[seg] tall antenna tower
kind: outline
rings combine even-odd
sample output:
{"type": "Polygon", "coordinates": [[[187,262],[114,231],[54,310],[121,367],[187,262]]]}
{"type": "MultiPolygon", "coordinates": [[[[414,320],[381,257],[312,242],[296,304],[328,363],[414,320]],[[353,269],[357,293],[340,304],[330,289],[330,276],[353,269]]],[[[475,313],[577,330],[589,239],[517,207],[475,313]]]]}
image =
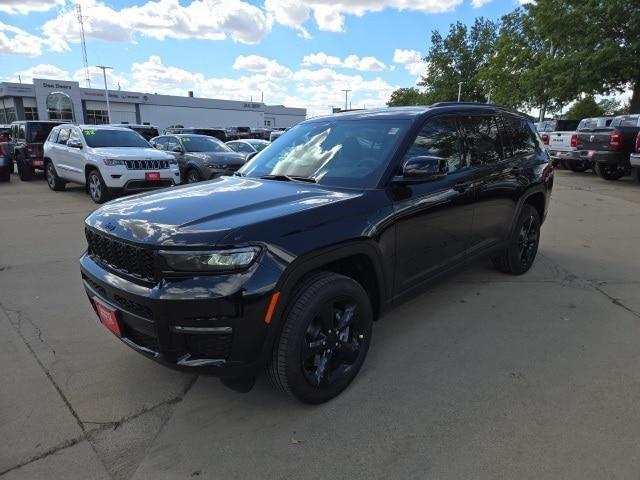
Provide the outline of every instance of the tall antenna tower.
{"type": "Polygon", "coordinates": [[[77,14],[77,18],[80,26],[81,36],[81,44],[83,60],[85,75],[85,81],[88,88],[91,88],[90,74],[89,69],[88,62],[86,45],[84,27],[84,21],[83,17],[80,2],[76,6],[77,14]]]}

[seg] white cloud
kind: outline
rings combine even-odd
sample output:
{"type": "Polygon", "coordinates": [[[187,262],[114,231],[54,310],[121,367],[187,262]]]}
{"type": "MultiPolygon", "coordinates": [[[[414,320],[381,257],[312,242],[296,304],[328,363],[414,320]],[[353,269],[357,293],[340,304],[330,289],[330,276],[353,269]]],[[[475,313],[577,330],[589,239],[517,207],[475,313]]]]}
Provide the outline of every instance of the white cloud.
{"type": "MultiPolygon", "coordinates": [[[[136,35],[162,40],[167,38],[180,39],[189,39],[222,40],[229,37],[234,41],[244,43],[258,43],[270,32],[272,21],[262,9],[242,0],[195,0],[184,6],[177,0],[152,0],[142,4],[116,10],[97,0],[82,0],[83,12],[87,13],[84,26],[86,36],[109,41],[132,41],[136,35]]],[[[79,43],[79,34],[75,12],[67,10],[43,25],[43,33],[48,37],[53,51],[63,51],[69,49],[68,43],[79,43]]]]}
{"type": "Polygon", "coordinates": [[[281,65],[277,61],[256,55],[241,56],[237,57],[232,67],[237,70],[243,70],[258,73],[262,73],[273,78],[285,79],[291,76],[291,70],[281,65]]]}
{"type": "Polygon", "coordinates": [[[420,52],[413,50],[396,49],[394,52],[393,62],[395,63],[403,65],[407,72],[408,72],[412,75],[419,76],[424,73],[426,65],[423,61],[420,52]]]}
{"type": "Polygon", "coordinates": [[[61,80],[70,80],[69,72],[51,64],[38,64],[30,68],[15,73],[7,79],[7,81],[16,82],[20,81],[24,83],[32,83],[34,78],[52,79],[61,80]]]}
{"type": "Polygon", "coordinates": [[[281,0],[267,0],[265,7],[273,15],[277,22],[295,28],[300,28],[306,21],[312,13],[317,25],[320,30],[329,31],[344,31],[345,15],[361,16],[370,12],[377,12],[387,8],[403,11],[407,10],[430,14],[447,12],[462,4],[463,0],[281,0]],[[284,3],[284,7],[279,7],[278,3],[284,3]]]}
{"type": "MultiPolygon", "coordinates": [[[[113,70],[107,70],[106,72],[108,88],[113,89],[118,89],[119,85],[123,89],[127,89],[129,82],[126,76],[113,70]]],[[[104,78],[102,69],[90,65],[89,70],[89,77],[92,88],[104,88],[104,78]]],[[[79,82],[82,87],[86,87],[86,76],[84,68],[75,71],[72,77],[75,81],[79,82]]]]}
{"type": "Polygon", "coordinates": [[[0,3],[3,13],[12,14],[27,14],[33,12],[42,12],[47,11],[57,6],[62,6],[65,2],[65,0],[1,0],[0,3]]]}
{"type": "MultiPolygon", "coordinates": [[[[473,8],[480,8],[486,4],[490,3],[493,0],[471,0],[471,4],[473,8]]],[[[521,1],[520,3],[522,3],[522,0],[521,1]]]]}
{"type": "Polygon", "coordinates": [[[30,56],[31,57],[41,55],[44,41],[39,37],[31,34],[19,28],[4,23],[0,21],[0,54],[9,54],[30,56]]]}
{"type": "Polygon", "coordinates": [[[338,57],[328,55],[322,52],[306,55],[303,59],[302,64],[305,66],[311,66],[315,65],[325,67],[340,67],[358,70],[361,71],[381,71],[387,67],[383,62],[372,56],[360,57],[356,55],[349,55],[343,60],[338,57]]]}

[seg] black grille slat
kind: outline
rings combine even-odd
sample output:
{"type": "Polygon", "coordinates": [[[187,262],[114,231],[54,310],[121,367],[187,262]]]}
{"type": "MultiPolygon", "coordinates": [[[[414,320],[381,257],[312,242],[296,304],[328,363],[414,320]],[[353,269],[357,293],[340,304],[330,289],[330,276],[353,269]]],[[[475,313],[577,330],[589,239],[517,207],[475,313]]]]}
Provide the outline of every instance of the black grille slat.
{"type": "Polygon", "coordinates": [[[159,347],[158,339],[155,337],[139,331],[126,324],[124,331],[124,336],[130,340],[134,343],[142,347],[146,348],[155,352],[159,352],[160,348],[159,347]]]}
{"type": "Polygon", "coordinates": [[[124,160],[125,165],[128,170],[160,170],[169,168],[169,161],[165,160],[124,160]]]}
{"type": "Polygon", "coordinates": [[[146,281],[153,282],[155,278],[155,271],[154,254],[153,250],[147,248],[134,246],[111,238],[88,229],[86,229],[86,236],[88,244],[88,252],[92,257],[100,262],[124,273],[146,281]]]}
{"type": "Polygon", "coordinates": [[[227,359],[230,353],[232,344],[232,334],[218,335],[196,334],[198,335],[186,335],[186,347],[190,355],[198,358],[221,359],[227,359]]]}

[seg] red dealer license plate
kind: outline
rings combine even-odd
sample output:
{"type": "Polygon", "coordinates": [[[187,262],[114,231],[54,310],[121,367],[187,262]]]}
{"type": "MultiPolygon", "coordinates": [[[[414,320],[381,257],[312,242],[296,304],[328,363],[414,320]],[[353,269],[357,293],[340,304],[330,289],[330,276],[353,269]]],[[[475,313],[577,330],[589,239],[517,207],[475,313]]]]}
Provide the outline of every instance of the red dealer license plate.
{"type": "Polygon", "coordinates": [[[145,180],[148,181],[160,181],[160,173],[158,172],[146,172],[145,175],[145,180]]]}
{"type": "Polygon", "coordinates": [[[100,322],[109,330],[113,333],[118,336],[122,336],[122,332],[117,318],[117,312],[113,309],[104,304],[94,296],[94,302],[99,318],[100,322]]]}
{"type": "Polygon", "coordinates": [[[33,166],[40,167],[44,166],[43,165],[43,160],[33,160],[32,162],[33,166]]]}

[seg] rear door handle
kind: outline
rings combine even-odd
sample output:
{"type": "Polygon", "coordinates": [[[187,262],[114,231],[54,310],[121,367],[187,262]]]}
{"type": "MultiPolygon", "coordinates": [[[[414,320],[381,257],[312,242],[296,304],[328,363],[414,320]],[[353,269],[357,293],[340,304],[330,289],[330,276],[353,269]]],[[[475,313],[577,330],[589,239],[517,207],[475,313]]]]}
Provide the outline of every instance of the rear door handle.
{"type": "Polygon", "coordinates": [[[470,188],[472,184],[472,182],[466,182],[462,181],[457,183],[453,186],[453,190],[462,193],[464,192],[470,188]]]}

